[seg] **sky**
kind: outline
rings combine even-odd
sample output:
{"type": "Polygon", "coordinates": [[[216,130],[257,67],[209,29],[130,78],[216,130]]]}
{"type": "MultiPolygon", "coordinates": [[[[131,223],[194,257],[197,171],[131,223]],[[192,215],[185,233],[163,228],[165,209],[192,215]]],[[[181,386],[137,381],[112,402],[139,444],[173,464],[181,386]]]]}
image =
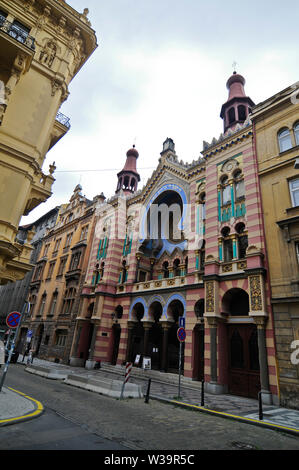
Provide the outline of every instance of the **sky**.
{"type": "Polygon", "coordinates": [[[157,166],[164,140],[168,137],[173,138],[178,159],[189,163],[201,156],[204,140],[210,142],[224,130],[220,113],[221,107],[228,97],[226,82],[234,70],[233,63],[237,63],[236,70],[246,78],[245,92],[257,104],[299,80],[298,67],[299,61],[298,32],[299,0],[289,0],[287,8],[281,0],[252,0],[248,2],[233,0],[68,0],[69,5],[81,13],[85,7],[89,9],[88,17],[97,36],[98,47],[69,85],[70,96],[59,111],[71,118],[71,129],[48,153],[42,169],[47,175],[50,162],[55,161],[56,167],[52,196],[20,221],[20,225],[31,223],[56,206],[68,202],[76,185],[81,184],[83,194],[90,199],[103,192],[107,199],[115,194],[118,173],[125,164],[127,150],[134,144],[139,153],[137,167],[141,177],[138,189],[142,188],[157,166]]]}

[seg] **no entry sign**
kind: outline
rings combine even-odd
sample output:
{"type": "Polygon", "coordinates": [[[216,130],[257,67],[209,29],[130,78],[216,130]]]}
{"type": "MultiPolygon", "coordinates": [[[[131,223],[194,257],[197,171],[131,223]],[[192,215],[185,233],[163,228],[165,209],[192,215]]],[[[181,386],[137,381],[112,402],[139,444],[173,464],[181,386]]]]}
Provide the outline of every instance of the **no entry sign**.
{"type": "Polygon", "coordinates": [[[6,323],[9,328],[17,328],[18,325],[20,320],[21,314],[21,313],[16,311],[14,312],[9,313],[6,319],[6,323]]]}
{"type": "Polygon", "coordinates": [[[184,342],[186,338],[186,333],[185,328],[181,327],[177,330],[177,337],[180,342],[184,342]]]}

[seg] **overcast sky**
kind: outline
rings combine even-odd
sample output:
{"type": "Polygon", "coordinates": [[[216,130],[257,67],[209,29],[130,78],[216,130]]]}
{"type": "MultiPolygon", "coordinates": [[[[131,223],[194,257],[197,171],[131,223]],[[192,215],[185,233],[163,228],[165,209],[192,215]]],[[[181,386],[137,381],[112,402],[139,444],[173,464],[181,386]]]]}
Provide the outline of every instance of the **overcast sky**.
{"type": "Polygon", "coordinates": [[[89,19],[97,35],[98,47],[71,83],[69,97],[60,110],[71,118],[71,130],[48,154],[42,171],[48,173],[49,164],[55,161],[57,167],[52,197],[21,220],[21,225],[32,222],[57,205],[68,201],[76,185],[80,183],[86,196],[91,199],[102,191],[108,199],[115,193],[117,181],[116,173],[123,168],[127,151],[134,143],[139,153],[138,168],[141,178],[138,189],[142,188],[158,164],[163,142],[167,137],[173,138],[178,159],[188,163],[200,156],[203,140],[210,141],[224,130],[220,114],[221,105],[227,100],[226,82],[233,71],[233,61],[237,62],[236,70],[246,78],[245,92],[257,104],[299,80],[298,67],[299,59],[298,36],[299,0],[289,0],[287,4],[278,0],[252,0],[248,2],[233,0],[68,0],[69,4],[79,12],[89,8],[89,19]]]}

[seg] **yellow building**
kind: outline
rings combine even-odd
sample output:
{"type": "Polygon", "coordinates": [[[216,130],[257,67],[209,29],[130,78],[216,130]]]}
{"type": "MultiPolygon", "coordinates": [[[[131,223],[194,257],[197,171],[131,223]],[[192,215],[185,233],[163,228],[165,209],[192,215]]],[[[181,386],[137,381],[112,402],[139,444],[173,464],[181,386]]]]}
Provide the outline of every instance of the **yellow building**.
{"type": "Polygon", "coordinates": [[[280,388],[280,401],[283,406],[299,408],[299,233],[299,171],[296,161],[299,157],[299,83],[280,92],[253,108],[252,120],[256,137],[256,147],[263,208],[264,212],[264,224],[268,257],[271,288],[271,301],[274,319],[276,344],[276,355],[278,364],[280,388]]]}
{"type": "Polygon", "coordinates": [[[93,225],[96,204],[100,201],[105,199],[104,196],[97,196],[91,201],[82,195],[81,186],[77,185],[68,203],[61,206],[55,227],[49,231],[44,238],[40,253],[30,286],[29,300],[31,305],[30,318],[25,316],[20,333],[20,340],[23,344],[29,327],[34,332],[33,336],[32,345],[39,357],[46,357],[52,359],[67,361],[71,352],[71,348],[75,330],[77,326],[76,319],[80,306],[80,296],[83,283],[85,278],[93,233],[93,225]]]}
{"type": "Polygon", "coordinates": [[[86,9],[81,15],[62,0],[0,0],[0,284],[21,279],[33,267],[29,264],[30,250],[30,239],[23,245],[15,241],[20,219],[41,203],[50,198],[55,165],[50,165],[49,174],[45,174],[41,169],[48,151],[69,129],[68,120],[58,111],[61,105],[68,97],[68,85],[95,49],[97,45],[95,33],[91,28],[86,9]]]}

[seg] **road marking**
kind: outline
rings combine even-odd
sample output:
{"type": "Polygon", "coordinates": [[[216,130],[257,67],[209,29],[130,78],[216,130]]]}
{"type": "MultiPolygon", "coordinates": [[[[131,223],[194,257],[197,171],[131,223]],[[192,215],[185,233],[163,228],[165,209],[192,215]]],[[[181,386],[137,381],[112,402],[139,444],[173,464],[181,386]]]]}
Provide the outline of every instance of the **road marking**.
{"type": "Polygon", "coordinates": [[[258,420],[252,418],[248,418],[241,416],[231,414],[208,409],[200,406],[190,404],[177,401],[171,399],[171,403],[173,403],[197,409],[205,412],[231,418],[238,419],[239,421],[250,422],[265,426],[265,427],[269,427],[288,431],[292,431],[292,433],[295,433],[299,435],[299,431],[298,429],[285,426],[271,423],[266,421],[258,420]]]}
{"type": "Polygon", "coordinates": [[[20,420],[22,420],[35,417],[42,413],[44,411],[44,407],[43,406],[40,402],[33,398],[21,392],[16,390],[9,387],[8,388],[8,389],[18,394],[31,401],[36,404],[36,408],[34,411],[24,415],[6,419],[0,420],[0,425],[3,424],[20,420]]]}

